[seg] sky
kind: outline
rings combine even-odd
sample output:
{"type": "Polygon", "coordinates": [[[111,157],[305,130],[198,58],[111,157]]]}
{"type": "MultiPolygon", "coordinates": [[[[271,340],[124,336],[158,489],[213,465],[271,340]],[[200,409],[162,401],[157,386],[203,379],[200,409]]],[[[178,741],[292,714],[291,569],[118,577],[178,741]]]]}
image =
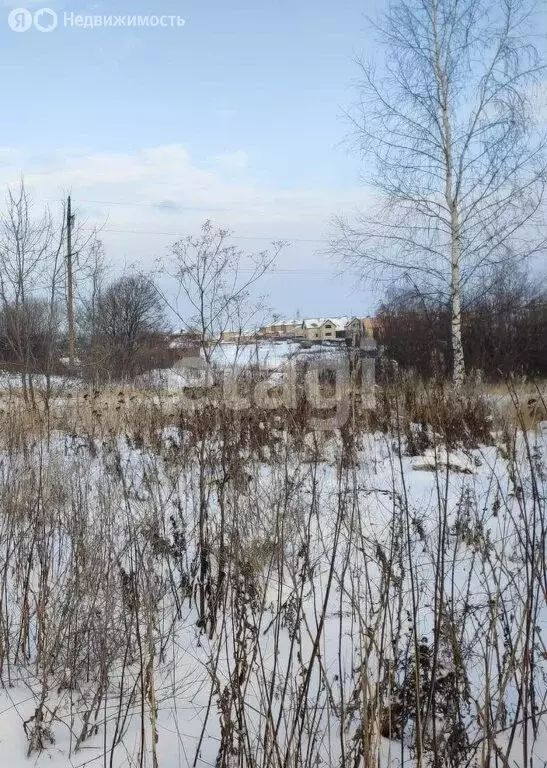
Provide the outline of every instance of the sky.
{"type": "MultiPolygon", "coordinates": [[[[377,299],[326,254],[334,215],[350,215],[366,206],[369,194],[360,181],[359,159],[351,152],[347,140],[350,129],[343,112],[355,100],[356,55],[365,54],[372,41],[366,20],[383,0],[197,0],[118,0],[106,2],[71,2],[45,0],[60,20],[51,33],[32,29],[16,32],[8,26],[8,15],[18,4],[4,3],[0,25],[0,59],[4,108],[0,125],[0,189],[17,182],[22,172],[38,206],[55,204],[70,191],[80,224],[100,226],[107,256],[120,271],[128,263],[148,270],[179,236],[196,233],[205,218],[234,231],[234,242],[246,251],[263,250],[274,240],[288,241],[274,274],[259,287],[277,314],[289,316],[365,315],[373,311],[377,299]],[[177,15],[185,20],[184,26],[149,28],[81,28],[64,26],[64,13],[79,15],[177,15]]],[[[36,13],[45,2],[20,1],[22,6],[36,13]]]]}

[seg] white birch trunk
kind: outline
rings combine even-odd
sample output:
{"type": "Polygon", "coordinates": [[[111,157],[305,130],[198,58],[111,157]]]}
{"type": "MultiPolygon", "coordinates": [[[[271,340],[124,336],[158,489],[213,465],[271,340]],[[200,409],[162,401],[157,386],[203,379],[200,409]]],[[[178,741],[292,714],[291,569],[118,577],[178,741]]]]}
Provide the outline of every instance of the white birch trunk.
{"type": "Polygon", "coordinates": [[[451,344],[453,360],[453,380],[455,387],[463,386],[465,375],[465,364],[462,340],[461,293],[461,244],[460,221],[457,196],[454,191],[454,164],[452,128],[449,109],[449,83],[441,59],[441,48],[438,35],[437,18],[437,1],[433,0],[432,7],[432,21],[435,44],[434,64],[442,123],[442,133],[445,167],[445,199],[450,215],[450,241],[451,251],[450,264],[451,344]]]}
{"type": "Polygon", "coordinates": [[[453,382],[456,387],[462,387],[465,377],[465,364],[462,337],[461,290],[461,270],[460,266],[461,254],[458,210],[454,207],[452,213],[451,242],[451,342],[453,358],[453,382]]]}

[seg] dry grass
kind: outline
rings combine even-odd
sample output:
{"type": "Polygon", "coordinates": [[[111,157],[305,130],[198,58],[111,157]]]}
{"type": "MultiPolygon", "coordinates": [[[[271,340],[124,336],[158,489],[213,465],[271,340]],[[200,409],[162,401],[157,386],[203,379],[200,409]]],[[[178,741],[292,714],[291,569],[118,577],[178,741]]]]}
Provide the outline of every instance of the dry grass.
{"type": "MultiPolygon", "coordinates": [[[[60,730],[71,729],[71,760],[80,765],[80,751],[100,740],[104,764],[123,765],[130,723],[136,724],[135,764],[163,765],[155,753],[167,738],[156,719],[177,700],[200,725],[187,763],[199,765],[201,753],[221,767],[264,768],[380,764],[384,737],[391,738],[396,761],[411,754],[422,767],[474,768],[509,759],[505,732],[516,738],[520,721],[536,728],[534,706],[544,692],[541,663],[545,648],[536,640],[547,573],[542,542],[545,530],[545,468],[540,453],[515,430],[506,429],[483,489],[437,471],[428,474],[429,494],[414,502],[408,484],[410,425],[422,423],[424,444],[471,445],[491,441],[496,424],[478,392],[406,385],[382,390],[374,413],[363,413],[355,402],[342,430],[315,434],[309,428],[310,409],[302,402],[296,410],[234,412],[217,406],[186,412],[174,396],[136,389],[84,391],[27,406],[17,393],[2,396],[0,488],[0,681],[8,687],[15,678],[24,679],[32,700],[31,719],[24,718],[29,754],[43,751],[60,730]],[[189,648],[199,684],[192,688],[173,661],[182,647],[189,648]],[[460,578],[471,561],[474,581],[460,578]]],[[[521,751],[531,756],[535,739],[529,734],[521,751]]]]}
{"type": "MultiPolygon", "coordinates": [[[[533,430],[547,419],[547,382],[508,381],[504,384],[470,385],[457,392],[447,383],[436,384],[404,379],[396,383],[376,388],[376,408],[372,411],[363,410],[356,399],[347,411],[353,429],[389,431],[398,424],[407,434],[412,424],[428,426],[447,444],[473,446],[490,442],[492,433],[515,428],[533,430]]],[[[60,391],[49,397],[38,388],[34,408],[26,403],[20,389],[0,390],[0,441],[5,444],[6,436],[16,434],[41,436],[54,431],[100,438],[129,433],[148,437],[167,427],[185,425],[191,428],[196,415],[188,405],[188,399],[203,404],[203,393],[180,392],[126,386],[96,389],[92,387],[71,392],[60,391]]],[[[255,407],[240,417],[252,423],[263,421],[269,424],[276,419],[292,430],[304,431],[313,413],[308,403],[301,402],[295,410],[264,411],[255,407]]],[[[220,410],[221,393],[218,388],[208,393],[209,402],[217,403],[214,409],[220,410]]]]}

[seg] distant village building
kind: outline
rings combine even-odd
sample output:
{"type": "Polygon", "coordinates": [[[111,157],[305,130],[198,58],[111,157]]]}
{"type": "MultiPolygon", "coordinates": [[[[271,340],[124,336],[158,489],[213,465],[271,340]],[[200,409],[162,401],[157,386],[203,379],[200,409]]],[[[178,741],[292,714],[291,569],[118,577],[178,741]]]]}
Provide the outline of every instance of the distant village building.
{"type": "Polygon", "coordinates": [[[351,317],[340,317],[336,318],[314,318],[304,321],[305,338],[309,341],[323,341],[339,339],[343,341],[347,336],[346,330],[351,322],[351,317]]]}
{"type": "Polygon", "coordinates": [[[279,338],[280,339],[294,338],[296,339],[304,337],[302,320],[290,320],[278,321],[263,327],[258,331],[258,336],[262,338],[273,339],[279,338]]]}
{"type": "Polygon", "coordinates": [[[248,331],[238,330],[224,330],[220,335],[220,342],[245,344],[252,343],[256,338],[256,334],[248,331]]]}
{"type": "Polygon", "coordinates": [[[373,337],[377,322],[374,318],[360,318],[344,316],[342,317],[330,317],[312,318],[303,320],[297,319],[278,320],[268,325],[261,327],[256,333],[227,330],[220,335],[220,342],[245,344],[263,340],[274,341],[278,340],[316,342],[343,341],[349,339],[357,340],[363,337],[373,337]]]}
{"type": "Polygon", "coordinates": [[[239,331],[225,330],[220,335],[220,341],[230,343],[234,343],[238,341],[241,335],[239,331]]]}

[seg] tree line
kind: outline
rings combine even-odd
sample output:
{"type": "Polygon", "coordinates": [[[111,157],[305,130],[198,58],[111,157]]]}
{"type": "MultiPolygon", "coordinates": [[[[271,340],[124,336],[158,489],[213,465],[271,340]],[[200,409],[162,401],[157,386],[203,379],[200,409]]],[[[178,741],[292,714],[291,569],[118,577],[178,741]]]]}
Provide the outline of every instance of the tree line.
{"type": "Polygon", "coordinates": [[[62,205],[59,213],[37,210],[22,180],[17,189],[9,188],[4,209],[0,216],[0,368],[20,375],[24,397],[31,403],[34,399],[34,375],[44,375],[49,389],[54,375],[71,373],[94,381],[131,379],[151,369],[170,367],[181,355],[181,350],[171,345],[173,323],[193,337],[193,352],[200,354],[209,362],[216,342],[227,328],[243,331],[264,309],[263,303],[252,299],[250,289],[273,264],[283,244],[274,242],[270,248],[256,253],[245,253],[230,242],[230,232],[205,221],[197,236],[184,237],[168,247],[166,256],[158,261],[156,270],[129,269],[120,275],[113,275],[97,231],[88,231],[81,225],[68,232],[69,216],[66,204],[62,205]],[[77,361],[70,360],[70,314],[75,316],[77,361]],[[170,291],[162,289],[160,274],[170,283],[170,291]],[[67,268],[67,247],[71,249],[72,271],[67,268]],[[72,314],[68,312],[71,294],[75,296],[72,314]],[[73,292],[68,291],[71,273],[73,292]]]}
{"type": "MultiPolygon", "coordinates": [[[[172,323],[193,334],[193,350],[210,362],[216,341],[227,328],[242,330],[257,320],[265,309],[264,303],[251,301],[250,288],[268,271],[284,244],[278,243],[258,254],[246,254],[230,243],[229,233],[206,222],[197,236],[189,236],[172,244],[161,266],[180,302],[162,290],[153,275],[136,270],[112,277],[98,233],[77,229],[74,234],[78,365],[71,371],[68,364],[66,238],[67,219],[64,207],[57,217],[48,210],[37,212],[23,184],[16,190],[10,190],[0,222],[0,367],[20,375],[25,397],[33,400],[33,374],[43,374],[49,384],[55,374],[74,373],[94,381],[130,379],[151,369],[169,367],[184,353],[170,344],[172,323]]],[[[470,284],[462,294],[462,344],[468,371],[493,380],[513,373],[529,376],[547,376],[547,286],[525,263],[510,269],[504,263],[490,272],[488,285],[470,284]]],[[[443,291],[424,290],[424,284],[408,279],[391,290],[379,308],[376,335],[385,359],[424,378],[453,376],[454,367],[451,303],[443,291]]]]}
{"type": "MultiPolygon", "coordinates": [[[[547,284],[536,275],[522,268],[513,272],[500,274],[486,292],[478,291],[465,297],[462,309],[462,340],[468,373],[476,379],[498,380],[514,374],[530,377],[547,377],[547,284]]],[[[425,295],[414,286],[407,289],[392,290],[382,303],[378,315],[377,339],[383,351],[383,359],[395,361],[397,368],[412,372],[425,379],[436,378],[443,379],[451,376],[454,364],[451,343],[451,312],[449,304],[440,296],[425,295]]]]}

